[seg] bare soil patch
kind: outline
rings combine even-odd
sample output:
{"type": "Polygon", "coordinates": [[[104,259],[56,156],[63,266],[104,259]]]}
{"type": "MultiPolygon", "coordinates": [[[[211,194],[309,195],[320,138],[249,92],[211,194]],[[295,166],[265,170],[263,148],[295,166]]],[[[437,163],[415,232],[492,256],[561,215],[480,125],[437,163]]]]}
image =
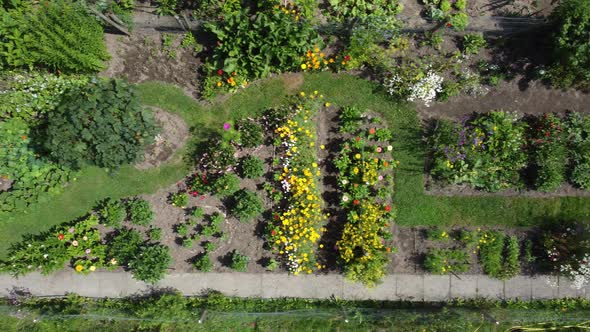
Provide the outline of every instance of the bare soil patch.
{"type": "Polygon", "coordinates": [[[99,74],[103,76],[124,78],[133,83],[137,83],[156,80],[174,84],[184,89],[186,93],[194,97],[198,96],[199,76],[198,70],[202,62],[191,49],[183,49],[180,45],[182,34],[174,34],[174,40],[169,49],[174,53],[167,52],[162,43],[163,33],[155,30],[142,30],[129,37],[110,34],[105,34],[107,49],[112,56],[107,69],[99,74]]]}
{"type": "Polygon", "coordinates": [[[145,152],[143,161],[135,165],[135,167],[142,170],[157,167],[173,158],[175,152],[183,147],[187,142],[189,135],[189,129],[186,123],[177,115],[169,113],[157,108],[152,108],[154,112],[154,117],[156,121],[161,129],[159,134],[155,137],[155,142],[147,147],[145,152]]]}

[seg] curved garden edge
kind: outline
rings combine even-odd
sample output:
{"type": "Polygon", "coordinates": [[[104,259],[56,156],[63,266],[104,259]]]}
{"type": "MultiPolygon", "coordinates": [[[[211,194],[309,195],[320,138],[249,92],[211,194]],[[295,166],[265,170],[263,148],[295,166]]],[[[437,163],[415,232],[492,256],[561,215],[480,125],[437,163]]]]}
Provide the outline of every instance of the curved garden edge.
{"type": "Polygon", "coordinates": [[[175,289],[185,296],[202,295],[205,291],[216,290],[228,296],[258,298],[304,298],[323,299],[336,298],[350,300],[424,301],[429,302],[445,301],[460,298],[518,299],[523,300],[569,298],[590,298],[590,287],[577,290],[571,288],[568,279],[562,277],[542,275],[532,277],[520,276],[504,281],[492,279],[484,275],[461,275],[395,274],[387,275],[381,284],[369,289],[361,284],[352,283],[337,274],[292,276],[287,274],[221,273],[174,273],[167,276],[154,286],[132,279],[131,274],[122,272],[97,272],[88,276],[83,276],[70,271],[62,271],[48,276],[32,273],[15,279],[7,274],[0,275],[0,296],[7,297],[14,288],[27,292],[34,296],[49,297],[58,297],[73,293],[88,297],[101,297],[120,298],[135,294],[144,294],[157,289],[175,289]]]}

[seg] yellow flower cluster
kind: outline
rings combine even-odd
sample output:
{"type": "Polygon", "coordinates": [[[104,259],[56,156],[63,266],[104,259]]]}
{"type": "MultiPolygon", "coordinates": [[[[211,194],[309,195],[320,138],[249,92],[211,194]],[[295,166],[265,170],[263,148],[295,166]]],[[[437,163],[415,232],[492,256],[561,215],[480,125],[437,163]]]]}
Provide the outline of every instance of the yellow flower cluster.
{"type": "Polygon", "coordinates": [[[326,60],[325,53],[321,52],[319,48],[316,46],[313,51],[309,49],[306,53],[305,56],[301,58],[302,62],[301,69],[305,71],[322,70],[326,68],[330,63],[334,63],[335,60],[332,58],[326,60]]]}
{"type": "Polygon", "coordinates": [[[300,12],[295,6],[293,3],[287,3],[287,5],[286,6],[280,5],[275,5],[273,9],[278,10],[285,14],[292,15],[297,22],[300,18],[301,13],[300,12]]]}
{"type": "MultiPolygon", "coordinates": [[[[282,155],[283,167],[278,178],[281,182],[287,202],[287,208],[278,215],[277,222],[278,229],[274,235],[275,244],[279,249],[279,254],[285,257],[289,271],[295,275],[302,273],[312,273],[314,268],[318,266],[315,262],[314,245],[320,238],[319,230],[325,219],[321,209],[321,203],[320,192],[317,185],[320,174],[319,166],[316,162],[315,134],[316,128],[315,123],[312,119],[316,111],[315,107],[304,107],[302,103],[293,108],[293,117],[282,126],[276,129],[275,133],[281,138],[283,151],[282,155]]],[[[302,93],[302,100],[306,99],[302,93]]]]}
{"type": "Polygon", "coordinates": [[[385,211],[380,204],[363,201],[359,207],[349,213],[349,222],[346,223],[341,239],[336,243],[339,250],[340,256],[346,263],[352,262],[356,264],[359,263],[365,264],[383,255],[387,250],[382,241],[380,234],[385,226],[384,218],[385,211]],[[363,253],[360,256],[356,253],[363,253]]]}

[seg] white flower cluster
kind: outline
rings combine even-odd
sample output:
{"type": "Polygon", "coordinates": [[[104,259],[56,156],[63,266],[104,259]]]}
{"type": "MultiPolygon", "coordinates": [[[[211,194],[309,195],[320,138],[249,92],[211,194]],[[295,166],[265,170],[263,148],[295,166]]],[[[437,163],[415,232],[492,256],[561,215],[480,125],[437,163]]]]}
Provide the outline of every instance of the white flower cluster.
{"type": "Polygon", "coordinates": [[[589,283],[590,277],[590,255],[586,254],[580,262],[578,268],[574,268],[571,264],[568,264],[560,266],[560,272],[572,280],[571,288],[576,289],[580,289],[589,283]]]}
{"type": "MultiPolygon", "coordinates": [[[[426,76],[413,83],[409,88],[409,92],[407,98],[408,101],[422,101],[428,108],[435,99],[437,94],[438,93],[442,92],[443,77],[432,71],[429,71],[426,76]]],[[[399,88],[405,83],[402,77],[398,75],[394,75],[388,80],[386,80],[384,84],[389,94],[394,95],[403,89],[399,88]]]]}

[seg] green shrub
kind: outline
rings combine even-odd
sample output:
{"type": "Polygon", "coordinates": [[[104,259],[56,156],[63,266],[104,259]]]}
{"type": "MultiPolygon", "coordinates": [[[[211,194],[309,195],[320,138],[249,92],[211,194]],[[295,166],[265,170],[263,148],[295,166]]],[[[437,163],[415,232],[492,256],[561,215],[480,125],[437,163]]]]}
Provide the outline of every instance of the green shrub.
{"type": "Polygon", "coordinates": [[[159,228],[151,228],[148,233],[148,236],[151,241],[160,241],[162,236],[162,230],[159,228]]]}
{"type": "Polygon", "coordinates": [[[482,34],[480,33],[474,33],[472,34],[468,34],[463,37],[463,49],[464,53],[469,55],[472,54],[477,54],[481,48],[486,47],[487,43],[482,34]]]}
{"type": "Polygon", "coordinates": [[[89,14],[80,3],[67,0],[54,0],[35,7],[24,5],[17,9],[1,13],[4,19],[0,21],[0,67],[31,67],[35,65],[68,72],[96,72],[105,68],[104,61],[110,58],[105,46],[103,29],[95,18],[89,14]]]}
{"type": "Polygon", "coordinates": [[[386,18],[390,20],[389,26],[394,26],[395,22],[395,15],[401,12],[403,6],[396,0],[369,0],[365,1],[349,0],[329,0],[329,12],[336,20],[355,19],[362,21],[372,19],[376,17],[381,18],[386,18]]]}
{"type": "Polygon", "coordinates": [[[462,31],[466,28],[469,23],[469,17],[466,13],[462,12],[460,12],[450,16],[449,20],[449,24],[450,24],[452,28],[458,31],[462,31]]]}
{"type": "Polygon", "coordinates": [[[192,209],[190,213],[191,217],[198,219],[202,218],[204,215],[204,209],[200,207],[196,207],[192,209]]]}
{"type": "Polygon", "coordinates": [[[269,7],[252,14],[247,10],[241,10],[225,15],[224,19],[205,25],[208,30],[213,33],[218,41],[218,45],[214,50],[213,56],[209,61],[208,67],[215,76],[220,69],[227,73],[237,72],[237,74],[251,78],[259,78],[267,76],[271,73],[295,70],[300,68],[301,58],[306,52],[322,42],[317,32],[308,21],[298,20],[290,13],[286,13],[269,7]]]}
{"type": "Polygon", "coordinates": [[[205,142],[201,147],[197,154],[197,164],[200,168],[212,173],[223,172],[236,165],[236,157],[235,159],[236,149],[230,142],[225,141],[220,137],[214,137],[205,142]]]}
{"type": "Polygon", "coordinates": [[[253,148],[262,145],[264,142],[264,135],[262,126],[256,122],[252,120],[248,119],[240,119],[236,124],[238,131],[240,135],[240,142],[243,147],[249,148],[253,148]]]}
{"type": "Polygon", "coordinates": [[[176,231],[179,235],[184,237],[188,235],[189,231],[189,226],[186,224],[180,224],[176,226],[176,231]]]}
{"type": "Polygon", "coordinates": [[[518,240],[515,236],[511,236],[506,238],[506,244],[504,256],[504,261],[503,268],[499,276],[500,279],[509,279],[519,275],[521,270],[520,265],[519,256],[520,258],[520,248],[518,240]]]}
{"type": "Polygon", "coordinates": [[[211,272],[213,268],[213,262],[212,262],[209,254],[205,253],[203,253],[197,258],[196,259],[193,265],[198,270],[204,272],[211,272]]]}
{"type": "Polygon", "coordinates": [[[252,179],[260,177],[264,174],[264,163],[260,158],[249,156],[242,159],[240,165],[241,173],[242,177],[246,178],[250,178],[252,179]]]}
{"type": "Polygon", "coordinates": [[[4,180],[12,181],[10,190],[0,192],[0,212],[10,212],[21,211],[34,204],[53,195],[60,193],[64,184],[71,180],[76,175],[69,170],[43,160],[38,155],[31,147],[31,141],[29,137],[30,130],[22,119],[11,119],[5,122],[0,121],[0,177],[4,180]]]}
{"type": "Polygon", "coordinates": [[[449,238],[449,234],[444,230],[442,230],[437,227],[433,227],[426,230],[426,238],[431,241],[447,241],[451,238],[449,238]]]}
{"type": "Polygon", "coordinates": [[[339,131],[343,133],[352,133],[359,129],[359,124],[362,120],[362,111],[355,107],[344,107],[341,111],[339,118],[339,131]]]}
{"type": "Polygon", "coordinates": [[[590,84],[590,53],[588,50],[590,46],[590,2],[586,0],[564,0],[552,11],[551,18],[555,26],[555,31],[552,36],[553,48],[553,62],[548,74],[552,82],[555,86],[564,88],[571,87],[588,87],[590,84]]]}
{"type": "Polygon", "coordinates": [[[590,190],[590,116],[583,116],[579,113],[573,113],[568,114],[566,121],[566,132],[569,151],[570,165],[571,172],[569,180],[575,185],[583,189],[590,190]]]}
{"type": "Polygon", "coordinates": [[[489,231],[484,233],[480,239],[479,248],[480,246],[479,254],[482,267],[485,274],[498,279],[501,275],[503,267],[503,260],[505,237],[504,235],[496,231],[489,231]]]}
{"type": "Polygon", "coordinates": [[[137,198],[127,202],[127,211],[129,220],[134,224],[146,226],[150,224],[154,218],[154,213],[152,209],[151,205],[148,201],[141,199],[137,198]]]}
{"type": "Polygon", "coordinates": [[[249,190],[242,189],[234,194],[232,198],[232,205],[230,209],[231,213],[235,216],[241,221],[248,221],[256,217],[262,213],[263,209],[262,201],[255,192],[247,191],[249,190]]]}
{"type": "Polygon", "coordinates": [[[155,244],[153,245],[149,245],[142,247],[140,252],[129,262],[128,266],[135,279],[149,283],[155,283],[164,277],[172,259],[169,253],[169,247],[159,244],[155,244]]]}
{"type": "Polygon", "coordinates": [[[119,265],[128,265],[140,252],[144,242],[143,238],[138,231],[129,229],[121,229],[108,243],[108,253],[118,261],[119,265]]]}
{"type": "Polygon", "coordinates": [[[178,6],[178,0],[156,0],[157,7],[155,12],[159,15],[170,15],[172,16],[176,14],[176,10],[178,6]]]}
{"type": "Polygon", "coordinates": [[[469,255],[465,250],[443,249],[433,249],[427,253],[424,264],[425,269],[434,274],[460,273],[469,271],[469,255]]]}
{"type": "Polygon", "coordinates": [[[248,266],[250,259],[248,256],[241,254],[236,250],[233,250],[230,255],[231,259],[230,268],[234,270],[239,272],[243,272],[247,271],[248,266]]]}
{"type": "Polygon", "coordinates": [[[546,114],[538,118],[531,129],[532,161],[534,172],[534,186],[539,190],[548,192],[556,190],[564,182],[567,163],[567,152],[562,132],[562,124],[559,118],[553,115],[546,114]]]}
{"type": "Polygon", "coordinates": [[[59,76],[48,73],[35,71],[27,72],[22,72],[8,72],[1,75],[0,80],[2,80],[4,85],[0,94],[0,119],[5,118],[20,118],[28,122],[39,118],[47,113],[52,111],[61,103],[63,95],[71,90],[86,85],[89,79],[85,76],[71,76],[63,75],[59,76]]]}
{"type": "Polygon", "coordinates": [[[188,194],[185,192],[179,192],[175,193],[171,193],[169,197],[169,201],[172,205],[176,207],[185,208],[188,203],[188,194]]]}
{"type": "Polygon", "coordinates": [[[279,262],[273,258],[270,258],[266,264],[265,263],[265,268],[269,271],[273,271],[277,269],[279,266],[279,262]]]}
{"type": "Polygon", "coordinates": [[[126,215],[125,206],[120,200],[116,200],[111,198],[107,198],[99,203],[97,210],[100,220],[101,224],[108,226],[117,228],[121,226],[122,221],[124,220],[126,215]]]}
{"type": "Polygon", "coordinates": [[[192,248],[194,244],[192,238],[184,238],[182,241],[182,246],[186,248],[192,248]]]}
{"type": "Polygon", "coordinates": [[[125,82],[118,80],[104,80],[100,79],[82,88],[76,89],[66,95],[62,103],[55,111],[50,113],[48,117],[44,147],[49,151],[49,155],[60,164],[79,169],[86,164],[91,164],[112,169],[117,168],[121,165],[136,162],[143,153],[144,146],[151,142],[156,131],[155,125],[151,116],[140,107],[133,88],[125,82]]]}
{"type": "Polygon", "coordinates": [[[226,197],[234,193],[239,190],[240,180],[235,174],[231,173],[226,173],[215,179],[212,188],[213,193],[222,197],[226,197]]]}

